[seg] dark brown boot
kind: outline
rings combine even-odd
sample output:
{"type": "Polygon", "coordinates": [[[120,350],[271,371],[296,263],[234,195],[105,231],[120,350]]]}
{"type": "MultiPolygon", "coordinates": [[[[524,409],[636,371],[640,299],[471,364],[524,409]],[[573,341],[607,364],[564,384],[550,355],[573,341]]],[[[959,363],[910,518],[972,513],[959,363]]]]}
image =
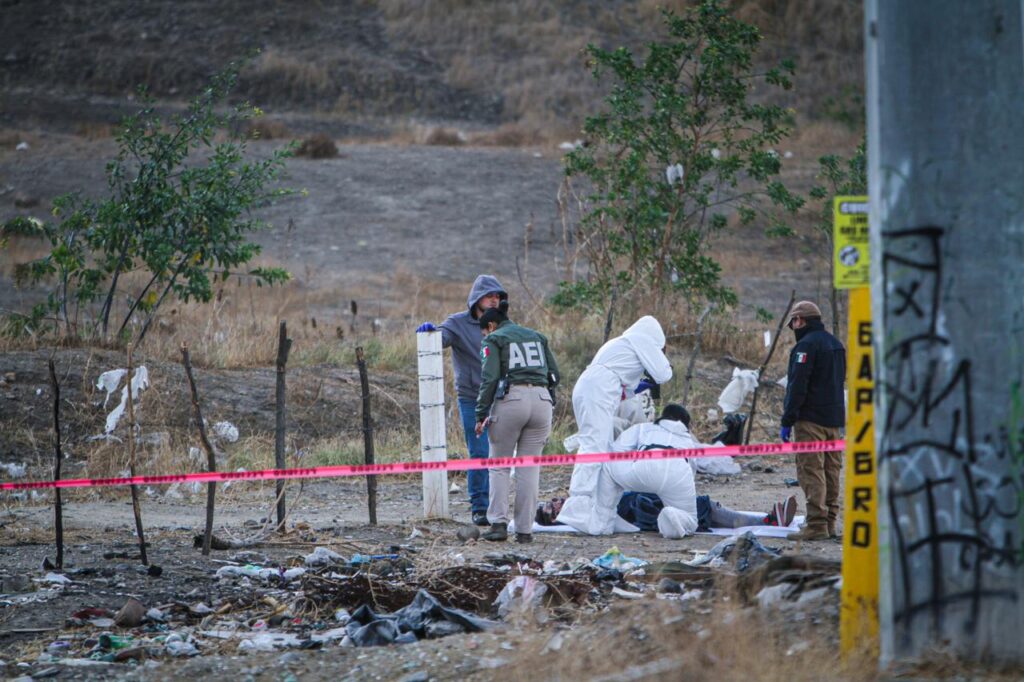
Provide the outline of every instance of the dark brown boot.
{"type": "Polygon", "coordinates": [[[507,527],[507,523],[492,523],[489,531],[485,533],[481,536],[484,540],[497,542],[502,541],[506,541],[508,537],[507,527]]]}
{"type": "Polygon", "coordinates": [[[516,543],[523,544],[532,543],[533,539],[532,534],[528,533],[520,533],[516,532],[516,543]]]}
{"type": "Polygon", "coordinates": [[[807,525],[798,532],[789,534],[786,539],[793,541],[814,541],[829,540],[830,537],[826,526],[817,526],[807,525]]]}

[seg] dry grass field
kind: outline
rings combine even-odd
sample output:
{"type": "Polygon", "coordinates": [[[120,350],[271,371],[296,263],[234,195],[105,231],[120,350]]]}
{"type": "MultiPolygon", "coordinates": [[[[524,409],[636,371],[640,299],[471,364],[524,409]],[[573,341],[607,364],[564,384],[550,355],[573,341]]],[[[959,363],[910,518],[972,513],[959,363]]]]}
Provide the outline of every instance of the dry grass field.
{"type": "MultiPolygon", "coordinates": [[[[558,311],[548,301],[558,281],[583,272],[559,206],[562,142],[572,141],[603,95],[586,70],[582,50],[589,43],[640,49],[658,34],[660,10],[693,4],[674,0],[596,1],[359,0],[336,3],[223,2],[77,3],[0,0],[0,42],[6,46],[0,69],[0,222],[17,215],[48,217],[55,196],[75,189],[94,197],[105,191],[104,164],[115,152],[116,121],[135,106],[134,87],[144,82],[166,113],[180,112],[187,97],[228,61],[259,48],[242,73],[239,93],[267,112],[247,129],[252,154],[260,159],[294,139],[307,142],[305,153],[289,161],[285,183],[306,193],[260,211],[271,227],[254,237],[263,249],[258,264],[286,267],[293,280],[274,289],[229,281],[209,304],[167,304],[134,359],[149,369],[152,384],[139,401],[139,473],[179,473],[204,469],[181,362],[181,344],[189,346],[205,418],[238,425],[240,440],[220,445],[219,469],[263,469],[274,465],[274,360],[282,320],[293,341],[287,376],[289,467],[360,463],[364,456],[356,348],[365,350],[378,463],[419,457],[415,328],[464,307],[468,286],[478,272],[495,274],[511,293],[513,318],[548,335],[565,376],[548,453],[562,452],[562,440],[576,430],[568,392],[603,340],[605,315],[558,311]]],[[[457,635],[394,648],[344,649],[240,654],[235,643],[205,645],[202,656],[77,669],[78,678],[167,679],[199,675],[254,679],[579,679],[866,680],[878,677],[870,658],[852,658],[842,667],[836,650],[837,591],[810,605],[761,609],[727,579],[686,598],[609,599],[603,586],[596,606],[554,612],[551,621],[511,620],[495,633],[457,635]]],[[[155,488],[143,491],[142,507],[153,555],[168,571],[160,582],[100,556],[109,549],[130,550],[135,536],[124,490],[65,492],[69,550],[83,587],[35,606],[11,605],[0,613],[0,669],[7,675],[44,673],[48,645],[71,612],[86,606],[121,607],[125,594],[151,595],[150,604],[206,600],[228,618],[249,590],[286,605],[295,593],[225,585],[211,576],[229,554],[202,557],[190,547],[202,517],[203,490],[155,488]]],[[[819,155],[849,154],[861,139],[862,4],[853,0],[734,0],[737,15],[758,25],[765,36],[760,63],[791,57],[797,61],[796,87],[777,103],[794,108],[796,133],[780,145],[786,185],[805,195],[816,181],[819,155]]],[[[109,407],[95,384],[99,372],[125,365],[124,345],[48,337],[32,332],[0,340],[0,461],[27,464],[30,479],[48,477],[52,459],[52,402],[45,362],[53,357],[60,382],[65,476],[117,476],[128,466],[127,429],[98,440],[109,407]]],[[[814,228],[818,207],[808,205],[794,220],[795,237],[769,240],[760,227],[722,231],[710,248],[741,303],[708,318],[687,394],[696,434],[707,439],[722,426],[716,403],[735,366],[756,367],[765,360],[764,335],[778,324],[758,317],[760,308],[779,316],[791,293],[825,302],[829,292],[827,247],[814,228]]],[[[259,548],[273,565],[293,565],[315,545],[376,554],[401,546],[422,573],[487,561],[488,545],[456,541],[455,532],[468,516],[464,475],[453,475],[453,521],[423,521],[418,478],[382,478],[379,527],[365,523],[365,483],[351,479],[289,484],[289,532],[259,548]]],[[[50,494],[0,496],[0,578],[36,574],[44,556],[53,556],[50,494]]],[[[698,536],[674,542],[644,534],[606,538],[554,535],[527,547],[538,564],[594,558],[613,546],[653,561],[681,561],[708,550],[718,539],[698,536]]],[[[698,489],[734,507],[759,510],[794,491],[783,482],[796,471],[789,458],[768,458],[727,479],[700,478],[698,489]]],[[[663,390],[664,402],[683,396],[700,305],[640,301],[611,320],[616,335],[641,314],[656,314],[666,330],[675,377],[663,390]]],[[[273,483],[238,483],[218,488],[218,532],[235,538],[269,522],[273,483]]],[[[47,294],[46,285],[14,287],[15,264],[46,252],[39,240],[15,236],[0,251],[0,314],[22,311],[47,294]]],[[[771,383],[783,375],[792,335],[784,335],[766,372],[751,441],[775,441],[783,391],[771,383]]],[[[446,381],[450,456],[466,456],[450,381],[446,381]]],[[[569,471],[553,467],[542,474],[541,496],[564,495],[569,471]]],[[[919,673],[929,676],[977,674],[939,658],[919,673]]],[[[797,548],[823,562],[840,558],[840,544],[797,548]]],[[[770,544],[794,556],[792,545],[776,540],[770,544]]],[[[196,630],[211,623],[188,616],[196,630]]]]}

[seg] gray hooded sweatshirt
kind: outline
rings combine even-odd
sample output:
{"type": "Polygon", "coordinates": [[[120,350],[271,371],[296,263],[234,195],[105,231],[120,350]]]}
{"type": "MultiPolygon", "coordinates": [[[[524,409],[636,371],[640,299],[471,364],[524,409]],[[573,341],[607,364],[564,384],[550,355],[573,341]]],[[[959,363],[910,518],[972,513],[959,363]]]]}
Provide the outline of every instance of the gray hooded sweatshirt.
{"type": "Polygon", "coordinates": [[[467,298],[467,310],[449,316],[441,325],[443,347],[452,347],[452,355],[457,395],[459,399],[476,401],[482,379],[482,364],[480,352],[483,335],[474,312],[474,307],[481,298],[491,293],[498,293],[501,299],[507,299],[508,295],[496,278],[490,275],[479,275],[474,282],[467,298]]]}

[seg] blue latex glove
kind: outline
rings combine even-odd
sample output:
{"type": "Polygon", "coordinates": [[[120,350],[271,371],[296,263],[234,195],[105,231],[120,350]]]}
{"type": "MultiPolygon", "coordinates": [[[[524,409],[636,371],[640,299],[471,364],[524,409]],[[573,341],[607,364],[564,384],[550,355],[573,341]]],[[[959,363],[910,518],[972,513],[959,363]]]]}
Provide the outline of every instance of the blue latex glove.
{"type": "Polygon", "coordinates": [[[437,329],[431,322],[425,322],[419,326],[416,330],[417,333],[438,331],[437,329]]]}
{"type": "Polygon", "coordinates": [[[646,380],[642,380],[637,386],[634,391],[635,395],[647,390],[654,388],[658,384],[655,384],[646,380]]]}
{"type": "Polygon", "coordinates": [[[783,426],[780,430],[780,438],[782,442],[786,443],[790,442],[792,427],[783,426]]]}

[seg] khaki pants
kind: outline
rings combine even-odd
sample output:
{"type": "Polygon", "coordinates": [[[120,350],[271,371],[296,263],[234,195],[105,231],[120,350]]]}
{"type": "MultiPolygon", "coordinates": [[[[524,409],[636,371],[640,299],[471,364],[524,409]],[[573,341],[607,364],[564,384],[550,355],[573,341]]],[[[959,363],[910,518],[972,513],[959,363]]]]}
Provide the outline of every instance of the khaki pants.
{"type": "MultiPolygon", "coordinates": [[[[512,385],[506,397],[493,403],[488,431],[491,458],[536,455],[540,455],[551,431],[552,411],[551,398],[545,386],[512,385]]],[[[516,470],[516,488],[514,508],[516,532],[531,533],[536,510],[539,485],[540,467],[523,467],[516,470]]],[[[510,468],[489,469],[489,505],[487,514],[490,523],[509,523],[510,468]]]]}
{"type": "MultiPolygon", "coordinates": [[[[806,497],[806,526],[811,529],[836,533],[840,505],[839,500],[840,473],[842,464],[842,452],[802,453],[795,455],[798,482],[806,497]]],[[[824,441],[841,439],[839,427],[826,427],[807,421],[798,421],[793,428],[793,442],[824,441]]]]}

